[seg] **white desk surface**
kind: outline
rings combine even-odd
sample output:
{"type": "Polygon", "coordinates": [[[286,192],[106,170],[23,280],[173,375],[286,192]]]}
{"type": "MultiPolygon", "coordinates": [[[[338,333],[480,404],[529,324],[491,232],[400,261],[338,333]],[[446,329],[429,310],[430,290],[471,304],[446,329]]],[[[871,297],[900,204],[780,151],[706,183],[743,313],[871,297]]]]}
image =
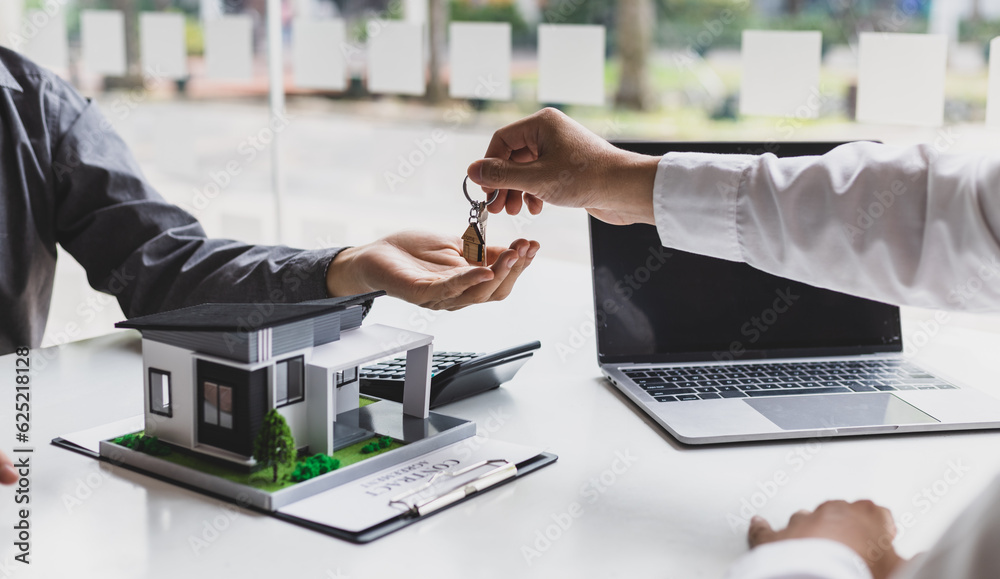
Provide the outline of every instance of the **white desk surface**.
{"type": "MultiPolygon", "coordinates": [[[[14,562],[13,531],[6,524],[0,534],[0,567],[24,576],[176,577],[181,576],[332,578],[455,577],[721,577],[730,562],[745,551],[744,528],[732,529],[729,517],[740,517],[741,500],[756,500],[761,514],[782,525],[793,512],[833,498],[870,498],[912,518],[897,544],[906,556],[930,546],[949,522],[1000,470],[1000,432],[872,437],[685,448],[658,430],[601,378],[595,360],[589,275],[587,267],[538,259],[506,302],[446,313],[427,311],[381,297],[369,320],[436,335],[437,349],[486,351],[539,338],[544,346],[510,383],[484,395],[444,407],[441,411],[478,422],[480,431],[502,440],[544,447],[560,456],[556,464],[368,545],[354,545],[51,446],[51,438],[142,412],[141,363],[137,334],[122,332],[33,354],[31,507],[32,545],[30,569],[14,562]],[[764,502],[758,493],[777,477],[786,482],[764,502]],[[966,470],[958,480],[942,482],[952,463],[966,470]],[[582,512],[568,524],[566,514],[576,502],[582,512]],[[615,460],[620,454],[636,458],[630,466],[615,460]],[[925,488],[935,501],[919,498],[925,488]],[[547,531],[555,540],[537,542],[547,531]],[[524,548],[537,549],[529,561],[524,548]]],[[[918,353],[918,360],[1000,397],[995,371],[1000,335],[967,327],[958,320],[946,324],[918,353]]],[[[2,445],[13,448],[13,356],[0,357],[2,445]]],[[[0,488],[0,521],[13,521],[16,515],[13,488],[0,488]]],[[[909,338],[917,323],[908,318],[903,333],[909,338]]]]}

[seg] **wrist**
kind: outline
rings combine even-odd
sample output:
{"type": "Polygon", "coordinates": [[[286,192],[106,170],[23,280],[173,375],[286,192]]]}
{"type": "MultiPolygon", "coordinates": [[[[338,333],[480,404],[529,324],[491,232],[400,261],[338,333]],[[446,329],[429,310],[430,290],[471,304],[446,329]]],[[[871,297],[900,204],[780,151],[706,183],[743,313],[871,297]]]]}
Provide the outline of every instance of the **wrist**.
{"type": "Polygon", "coordinates": [[[336,254],[327,268],[326,277],[327,294],[331,297],[341,297],[366,293],[372,290],[364,278],[364,268],[358,265],[364,253],[364,246],[344,248],[336,254]]]}
{"type": "Polygon", "coordinates": [[[631,223],[655,224],[653,200],[653,192],[657,169],[660,158],[631,152],[622,151],[622,155],[617,158],[607,176],[608,209],[618,215],[624,220],[631,223]]]}

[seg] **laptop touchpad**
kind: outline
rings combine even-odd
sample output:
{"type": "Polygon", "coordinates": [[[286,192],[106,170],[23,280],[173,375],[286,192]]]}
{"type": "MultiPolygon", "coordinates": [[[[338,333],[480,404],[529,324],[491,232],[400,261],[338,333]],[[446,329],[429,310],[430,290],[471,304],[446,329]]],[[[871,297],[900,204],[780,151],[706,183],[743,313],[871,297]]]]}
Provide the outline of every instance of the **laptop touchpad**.
{"type": "Polygon", "coordinates": [[[932,423],[939,421],[899,398],[889,393],[868,393],[856,395],[821,395],[787,396],[742,399],[748,404],[783,430],[807,430],[848,427],[932,423]]]}

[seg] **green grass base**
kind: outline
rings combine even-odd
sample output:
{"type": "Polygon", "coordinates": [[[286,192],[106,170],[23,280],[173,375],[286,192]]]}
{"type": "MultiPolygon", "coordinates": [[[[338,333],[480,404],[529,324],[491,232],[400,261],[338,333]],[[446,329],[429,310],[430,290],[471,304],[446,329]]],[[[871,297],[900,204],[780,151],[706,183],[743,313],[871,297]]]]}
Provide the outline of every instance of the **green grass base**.
{"type": "MultiPolygon", "coordinates": [[[[281,466],[278,470],[278,482],[272,482],[272,470],[268,468],[249,472],[227,464],[222,461],[171,445],[173,451],[168,455],[156,457],[171,463],[190,468],[199,472],[224,479],[232,482],[268,492],[275,492],[299,484],[291,480],[290,476],[294,469],[294,464],[290,467],[281,466]]],[[[395,439],[389,447],[367,454],[362,454],[360,449],[380,436],[373,437],[336,451],[332,456],[341,462],[338,470],[405,445],[395,439]]],[[[366,400],[362,398],[362,405],[366,400]]]]}
{"type": "Polygon", "coordinates": [[[332,456],[341,462],[341,469],[345,467],[400,447],[405,446],[401,442],[394,440],[387,448],[378,450],[368,454],[362,454],[361,448],[380,437],[376,436],[375,438],[362,441],[334,452],[332,456]]]}

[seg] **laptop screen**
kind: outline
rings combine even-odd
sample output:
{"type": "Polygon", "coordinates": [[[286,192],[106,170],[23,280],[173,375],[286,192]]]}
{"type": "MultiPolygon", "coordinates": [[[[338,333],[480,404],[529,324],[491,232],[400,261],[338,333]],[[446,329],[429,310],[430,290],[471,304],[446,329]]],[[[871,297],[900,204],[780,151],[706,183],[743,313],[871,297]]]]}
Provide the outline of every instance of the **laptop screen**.
{"type": "MultiPolygon", "coordinates": [[[[648,225],[614,226],[590,218],[590,231],[599,361],[603,363],[653,363],[691,361],[732,361],[787,357],[826,356],[902,351],[902,344],[898,307],[799,283],[760,271],[746,264],[702,256],[662,247],[655,227],[648,225]]],[[[762,153],[764,143],[614,143],[621,148],[658,156],[671,151],[697,151],[721,153],[762,153]]],[[[770,151],[780,156],[823,154],[838,143],[772,143],[770,151]]]]}

